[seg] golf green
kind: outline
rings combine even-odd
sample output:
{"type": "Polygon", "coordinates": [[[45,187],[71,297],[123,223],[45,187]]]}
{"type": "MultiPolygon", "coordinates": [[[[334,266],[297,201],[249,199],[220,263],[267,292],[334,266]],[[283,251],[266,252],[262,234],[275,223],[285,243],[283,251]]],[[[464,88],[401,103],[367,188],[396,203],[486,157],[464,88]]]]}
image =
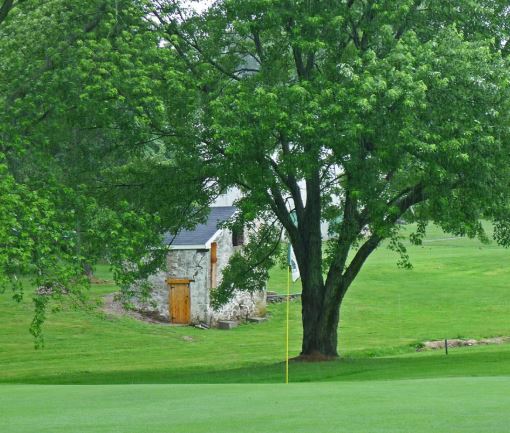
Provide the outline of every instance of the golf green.
{"type": "Polygon", "coordinates": [[[314,432],[383,433],[422,433],[454,432],[471,433],[508,433],[510,424],[510,377],[470,378],[460,378],[324,383],[233,385],[82,385],[76,386],[0,385],[0,431],[4,433],[57,433],[61,432],[94,433],[186,433],[207,432],[230,433],[248,432],[309,433],[314,432]]]}

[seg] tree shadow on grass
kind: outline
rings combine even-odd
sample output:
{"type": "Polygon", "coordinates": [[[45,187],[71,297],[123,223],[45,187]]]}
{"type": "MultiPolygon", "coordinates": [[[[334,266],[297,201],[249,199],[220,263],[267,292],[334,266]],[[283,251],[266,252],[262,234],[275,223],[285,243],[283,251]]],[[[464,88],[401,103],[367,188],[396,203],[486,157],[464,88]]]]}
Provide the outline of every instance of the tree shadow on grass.
{"type": "MultiPolygon", "coordinates": [[[[510,350],[469,353],[463,350],[446,355],[440,354],[428,354],[420,356],[375,358],[342,358],[334,361],[313,363],[290,362],[290,382],[384,380],[471,376],[501,376],[510,375],[510,350]]],[[[55,375],[47,375],[0,380],[5,383],[57,384],[212,384],[257,383],[283,383],[285,363],[259,364],[236,369],[212,369],[208,367],[199,367],[175,369],[170,366],[166,368],[105,371],[78,371],[55,375]]]]}

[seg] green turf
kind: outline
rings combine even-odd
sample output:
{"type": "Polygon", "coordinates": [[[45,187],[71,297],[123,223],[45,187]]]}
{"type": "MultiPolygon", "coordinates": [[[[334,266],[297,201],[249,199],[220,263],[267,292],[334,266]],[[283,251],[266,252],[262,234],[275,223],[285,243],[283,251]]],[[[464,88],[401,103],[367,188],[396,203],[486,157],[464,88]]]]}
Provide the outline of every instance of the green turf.
{"type": "MultiPolygon", "coordinates": [[[[128,318],[110,317],[100,312],[66,311],[51,315],[45,328],[46,348],[35,352],[28,328],[32,316],[29,298],[16,305],[7,294],[0,295],[0,433],[64,433],[255,432],[344,432],[352,433],[447,432],[506,433],[510,424],[510,345],[501,345],[454,348],[447,357],[442,351],[415,352],[416,345],[425,340],[460,337],[473,338],[510,335],[510,250],[465,239],[450,239],[434,227],[423,246],[408,249],[415,267],[411,272],[395,268],[396,257],[383,247],[371,257],[344,301],[340,332],[341,360],[324,363],[290,363],[290,385],[281,385],[284,375],[284,304],[269,305],[267,323],[242,325],[232,331],[208,330],[147,324],[128,318]]],[[[291,356],[299,353],[301,333],[299,301],[291,303],[291,356]]],[[[284,294],[287,274],[277,267],[272,271],[268,289],[284,294]]],[[[110,281],[92,285],[91,298],[96,300],[116,289],[110,281]]],[[[105,267],[99,267],[96,276],[104,281],[111,278],[105,267]]],[[[293,283],[292,292],[299,292],[299,283],[293,283]]]]}
{"type": "MultiPolygon", "coordinates": [[[[480,348],[455,349],[447,360],[441,352],[415,354],[415,346],[424,340],[461,337],[471,338],[510,335],[510,252],[493,244],[484,246],[477,241],[464,239],[442,240],[448,236],[433,228],[422,247],[410,247],[410,254],[415,267],[412,271],[397,270],[395,255],[383,247],[371,257],[347,296],[342,311],[340,350],[344,360],[326,365],[307,366],[292,364],[291,375],[297,381],[389,378],[411,378],[445,376],[478,376],[510,374],[510,353],[508,346],[480,348]]],[[[0,382],[35,383],[138,383],[278,382],[282,379],[284,351],[284,305],[269,305],[269,322],[257,325],[243,325],[231,331],[201,330],[189,327],[175,327],[147,324],[128,318],[109,317],[98,312],[92,313],[69,311],[50,315],[46,329],[46,349],[34,351],[32,338],[27,332],[31,317],[31,306],[29,300],[20,305],[13,303],[8,294],[0,295],[0,382]]],[[[293,302],[291,310],[291,356],[299,354],[301,333],[299,302],[293,302]]],[[[269,288],[281,293],[285,290],[286,273],[275,268],[269,282],[269,288]]],[[[108,284],[93,285],[92,295],[96,297],[114,290],[114,285],[108,284]]],[[[98,278],[109,278],[104,268],[99,268],[98,278]]]]}
{"type": "Polygon", "coordinates": [[[466,433],[506,433],[510,424],[510,378],[506,377],[410,380],[272,385],[151,385],[46,386],[8,385],[0,387],[0,431],[11,433],[66,433],[70,432],[91,433],[194,433],[215,432],[228,433],[249,432],[308,433],[312,432],[331,433],[343,432],[356,433],[429,433],[433,432],[466,433]]]}

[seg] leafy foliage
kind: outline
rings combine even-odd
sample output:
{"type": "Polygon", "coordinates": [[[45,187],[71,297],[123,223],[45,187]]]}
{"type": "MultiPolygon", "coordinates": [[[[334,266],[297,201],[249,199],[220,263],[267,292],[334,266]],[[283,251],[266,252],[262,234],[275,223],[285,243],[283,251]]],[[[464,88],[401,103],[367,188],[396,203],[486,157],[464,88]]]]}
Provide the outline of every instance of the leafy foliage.
{"type": "Polygon", "coordinates": [[[34,296],[35,316],[31,331],[41,343],[41,329],[47,307],[85,304],[88,280],[84,277],[100,259],[111,265],[125,301],[148,296],[147,289],[134,291],[134,287],[163,264],[166,247],[162,245],[161,236],[166,230],[173,232],[204,217],[203,195],[200,188],[202,178],[185,169],[184,164],[176,165],[172,154],[164,153],[165,137],[177,134],[177,128],[163,121],[167,110],[171,111],[177,125],[184,124],[177,115],[186,105],[176,71],[163,68],[174,57],[170,52],[159,48],[159,37],[145,17],[144,1],[88,2],[53,0],[43,3],[27,0],[14,3],[0,24],[0,150],[3,154],[1,208],[4,229],[0,275],[4,287],[11,284],[19,301],[23,293],[22,279],[31,278],[30,284],[39,288],[34,296]],[[167,204],[166,209],[154,207],[159,201],[167,204]],[[183,219],[187,213],[195,213],[195,218],[183,219]]]}
{"type": "MultiPolygon", "coordinates": [[[[369,255],[387,238],[401,258],[400,265],[409,267],[408,257],[398,238],[398,220],[436,223],[450,233],[486,238],[480,220],[491,219],[503,227],[510,193],[508,137],[509,89],[507,3],[500,1],[431,2],[426,0],[386,1],[224,1],[217,2],[203,14],[197,14],[175,1],[153,3],[152,13],[167,47],[180,58],[187,74],[195,80],[191,89],[201,91],[194,110],[197,139],[174,144],[211,168],[211,176],[222,189],[235,186],[243,191],[247,219],[256,220],[270,211],[285,229],[294,248],[303,279],[304,353],[336,354],[336,327],[340,302],[369,255]],[[320,224],[329,222],[333,237],[323,259],[320,224]]],[[[418,232],[414,237],[417,242],[423,234],[418,232]]]]}
{"type": "Polygon", "coordinates": [[[274,225],[269,224],[265,224],[258,227],[256,231],[252,232],[248,243],[240,250],[235,252],[222,272],[222,280],[217,289],[213,290],[212,295],[212,304],[215,309],[226,303],[233,295],[236,290],[242,290],[250,292],[265,290],[268,277],[269,269],[275,265],[275,258],[280,250],[281,229],[274,225]]]}
{"type": "Polygon", "coordinates": [[[0,164],[0,198],[2,205],[0,209],[0,291],[4,291],[8,288],[12,289],[14,299],[21,301],[24,291],[23,276],[30,276],[30,283],[38,288],[34,294],[35,314],[30,330],[35,337],[37,346],[42,343],[41,327],[45,317],[45,308],[50,298],[57,301],[62,301],[64,297],[71,302],[84,302],[83,290],[87,285],[74,247],[77,241],[76,235],[65,221],[59,218],[59,212],[54,206],[51,195],[33,192],[23,185],[16,183],[13,177],[9,174],[5,165],[0,164]]]}

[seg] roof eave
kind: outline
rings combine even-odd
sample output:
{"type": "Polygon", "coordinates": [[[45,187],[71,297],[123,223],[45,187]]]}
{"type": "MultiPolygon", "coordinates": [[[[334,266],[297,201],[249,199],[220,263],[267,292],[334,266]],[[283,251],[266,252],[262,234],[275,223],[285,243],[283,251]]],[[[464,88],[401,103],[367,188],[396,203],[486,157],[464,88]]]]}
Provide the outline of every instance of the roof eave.
{"type": "Polygon", "coordinates": [[[206,250],[210,249],[210,244],[209,246],[205,245],[170,245],[170,250],[202,250],[206,249],[206,250]]]}

